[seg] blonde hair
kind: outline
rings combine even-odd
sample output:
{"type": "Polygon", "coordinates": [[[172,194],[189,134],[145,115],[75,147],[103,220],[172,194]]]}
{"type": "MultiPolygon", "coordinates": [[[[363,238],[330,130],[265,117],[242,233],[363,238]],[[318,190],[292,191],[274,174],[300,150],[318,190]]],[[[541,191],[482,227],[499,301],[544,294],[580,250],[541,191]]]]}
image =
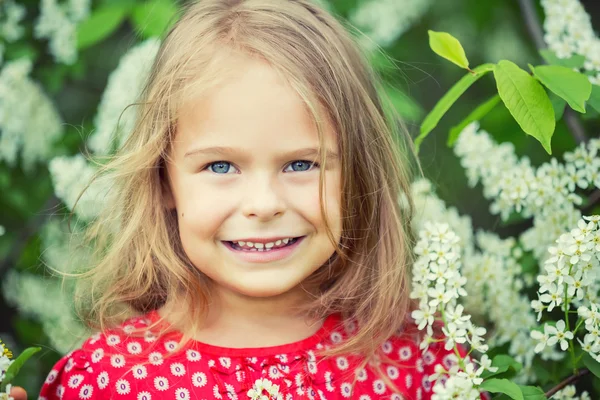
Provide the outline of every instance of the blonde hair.
{"type": "MultiPolygon", "coordinates": [[[[324,144],[323,120],[330,120],[338,139],[342,171],[342,237],[337,244],[328,226],[329,239],[338,247],[331,258],[308,279],[320,289],[318,296],[301,307],[304,314],[322,318],[339,311],[346,321],[354,320],[359,328],[348,340],[324,353],[328,355],[358,353],[371,358],[383,342],[398,332],[405,322],[409,305],[409,267],[412,263],[410,172],[408,157],[414,155],[407,133],[387,99],[382,94],[380,79],[367,62],[367,57],[350,33],[352,29],[307,0],[203,0],[189,4],[162,44],[139,103],[139,120],[126,142],[100,172],[114,180],[114,194],[101,215],[88,229],[88,238],[97,249],[93,268],[81,275],[84,279],[77,293],[80,314],[89,325],[104,330],[131,316],[164,306],[187,304],[190,308],[180,320],[170,322],[181,328],[185,340],[192,337],[207,308],[209,281],[187,258],[179,237],[176,215],[164,203],[165,164],[176,129],[178,109],[191,97],[201,95],[227,78],[223,70],[228,55],[237,52],[260,57],[283,75],[305,103],[315,120],[322,149],[324,144]],[[400,208],[399,196],[406,196],[408,208],[400,208]]],[[[320,176],[321,214],[325,213],[323,205],[324,179],[320,176]]]]}

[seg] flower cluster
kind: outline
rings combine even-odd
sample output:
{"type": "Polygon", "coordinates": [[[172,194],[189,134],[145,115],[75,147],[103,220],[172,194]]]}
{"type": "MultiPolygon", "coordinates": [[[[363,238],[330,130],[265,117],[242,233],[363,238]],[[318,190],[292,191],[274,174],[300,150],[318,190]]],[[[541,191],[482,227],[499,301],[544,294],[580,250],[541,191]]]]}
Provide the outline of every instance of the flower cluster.
{"type": "Polygon", "coordinates": [[[270,380],[262,378],[258,378],[255,382],[252,388],[247,392],[247,396],[252,400],[283,400],[283,396],[279,393],[279,385],[273,384],[270,380]]]}
{"type": "Polygon", "coordinates": [[[582,144],[573,151],[564,153],[565,164],[561,164],[555,158],[535,169],[527,157],[518,159],[511,143],[496,144],[487,132],[480,130],[478,122],[473,122],[464,129],[456,143],[455,152],[461,159],[462,166],[466,169],[469,185],[474,186],[481,181],[485,198],[493,200],[489,210],[494,214],[499,214],[506,220],[514,211],[526,218],[533,217],[534,226],[523,233],[520,238],[525,250],[532,250],[537,259],[542,259],[553,240],[576,223],[581,217],[581,212],[575,207],[581,205],[583,200],[576,190],[596,188],[600,188],[600,158],[598,154],[600,147],[600,139],[592,139],[586,144],[582,144]]]}
{"type": "Polygon", "coordinates": [[[600,84],[600,39],[596,36],[592,26],[590,17],[578,0],[542,0],[541,3],[544,9],[546,17],[544,24],[545,34],[544,38],[550,49],[560,58],[568,58],[577,53],[585,57],[583,68],[584,72],[589,75],[590,81],[595,84],[600,84]]]}
{"type": "MultiPolygon", "coordinates": [[[[354,24],[365,30],[367,34],[377,45],[386,46],[392,43],[406,31],[415,22],[426,12],[433,3],[433,0],[408,0],[400,2],[396,0],[368,0],[360,4],[349,17],[350,21],[354,24]]],[[[369,42],[365,44],[369,47],[369,42]]]]}
{"type": "Polygon", "coordinates": [[[32,66],[30,60],[21,59],[5,64],[0,74],[0,133],[0,159],[12,166],[16,165],[17,153],[21,153],[23,169],[30,171],[37,161],[46,161],[52,156],[52,146],[64,133],[62,121],[51,99],[46,96],[39,85],[28,77],[32,66]]]}
{"type": "Polygon", "coordinates": [[[110,190],[111,183],[104,177],[99,177],[92,182],[92,179],[96,171],[93,167],[88,164],[86,160],[80,153],[74,156],[62,156],[56,157],[50,161],[48,165],[54,188],[55,193],[65,204],[70,210],[74,210],[78,216],[85,220],[90,220],[96,217],[100,209],[112,192],[110,190]]]}
{"type": "Polygon", "coordinates": [[[4,381],[5,374],[10,365],[14,362],[12,353],[4,344],[0,339],[0,382],[4,381]]]}
{"type": "Polygon", "coordinates": [[[36,39],[48,39],[50,51],[56,61],[65,64],[73,64],[77,59],[77,51],[76,47],[77,41],[76,30],[78,24],[89,16],[91,0],[67,0],[62,3],[58,3],[59,0],[41,0],[40,5],[40,15],[35,25],[34,32],[36,39]]]}
{"type": "Polygon", "coordinates": [[[24,32],[24,28],[20,23],[25,16],[26,11],[24,6],[16,3],[14,0],[4,0],[0,5],[0,65],[3,62],[4,42],[13,42],[21,38],[24,32]]]}
{"type": "Polygon", "coordinates": [[[600,275],[600,215],[585,216],[578,222],[577,227],[561,235],[556,241],[556,245],[548,249],[550,256],[544,263],[544,273],[538,276],[539,287],[538,294],[539,299],[531,301],[531,306],[538,314],[539,321],[544,311],[550,312],[556,307],[561,308],[567,317],[570,307],[576,307],[579,321],[572,331],[570,327],[568,318],[557,321],[555,326],[548,324],[544,325],[543,331],[534,331],[530,334],[538,343],[534,351],[540,352],[547,346],[551,347],[558,343],[562,351],[566,351],[569,347],[569,341],[572,341],[583,323],[586,331],[583,342],[577,338],[583,350],[589,353],[594,358],[600,361],[600,320],[598,291],[600,287],[597,279],[600,275]]]}
{"type": "Polygon", "coordinates": [[[148,77],[152,63],[158,52],[160,41],[154,37],[132,48],[122,57],[117,68],[110,75],[94,122],[96,127],[95,134],[88,139],[87,146],[98,155],[106,155],[123,143],[133,128],[137,117],[136,108],[126,108],[136,102],[148,77]]]}
{"type": "MultiPolygon", "coordinates": [[[[413,267],[413,289],[409,297],[419,299],[419,310],[414,310],[411,314],[420,330],[426,329],[426,334],[420,345],[420,349],[425,349],[434,341],[444,340],[446,350],[455,349],[455,353],[459,355],[458,344],[469,344],[471,351],[486,352],[488,348],[483,339],[487,330],[472,323],[470,315],[464,314],[464,307],[456,301],[467,294],[463,287],[467,280],[460,274],[460,249],[458,236],[445,224],[426,222],[419,234],[420,238],[414,249],[418,257],[413,267]],[[434,326],[436,321],[443,323],[441,330],[445,338],[439,340],[434,333],[434,326]]],[[[481,367],[476,370],[468,355],[463,359],[459,359],[459,363],[447,370],[441,365],[437,367],[433,380],[446,375],[450,376],[443,383],[441,379],[434,385],[432,400],[442,400],[456,398],[479,399],[479,392],[476,388],[482,381],[481,375],[485,368],[490,366],[490,360],[484,355],[480,362],[481,367]]]]}
{"type": "Polygon", "coordinates": [[[56,279],[49,279],[36,275],[10,270],[2,280],[2,292],[8,304],[15,306],[22,315],[31,317],[41,322],[43,330],[48,337],[52,347],[65,354],[75,346],[81,345],[83,338],[89,337],[91,333],[74,315],[72,309],[72,296],[67,293],[60,280],[56,279]]]}
{"type": "Polygon", "coordinates": [[[576,389],[574,385],[567,385],[566,387],[559,391],[555,393],[552,397],[553,400],[591,400],[591,397],[587,391],[583,391],[581,395],[577,397],[576,389]]]}
{"type": "MultiPolygon", "coordinates": [[[[449,207],[434,194],[432,184],[424,178],[412,183],[411,190],[416,209],[413,221],[413,230],[416,234],[424,228],[426,222],[448,223],[450,230],[458,233],[459,239],[458,245],[462,260],[461,275],[467,279],[464,288],[470,295],[461,299],[466,311],[475,319],[481,320],[481,324],[492,322],[495,327],[488,339],[489,345],[496,347],[510,342],[509,354],[524,366],[518,378],[523,384],[533,380],[534,341],[530,338],[529,333],[536,325],[535,317],[530,307],[530,300],[520,289],[533,284],[533,275],[523,275],[519,261],[523,253],[514,238],[501,239],[495,234],[479,230],[473,235],[474,230],[470,216],[460,216],[455,207],[449,207]]],[[[406,200],[401,198],[401,204],[406,205],[406,200]]]]}

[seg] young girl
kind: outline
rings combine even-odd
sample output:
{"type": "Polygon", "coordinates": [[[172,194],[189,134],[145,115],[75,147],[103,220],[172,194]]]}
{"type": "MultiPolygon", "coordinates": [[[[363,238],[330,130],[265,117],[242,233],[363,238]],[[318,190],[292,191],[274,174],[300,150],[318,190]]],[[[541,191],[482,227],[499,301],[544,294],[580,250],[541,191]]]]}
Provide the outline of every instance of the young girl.
{"type": "Polygon", "coordinates": [[[90,242],[98,247],[96,261],[76,299],[90,306],[83,317],[98,332],[54,365],[42,388],[39,399],[383,399],[429,399],[432,392],[429,378],[438,362],[449,368],[455,356],[436,342],[423,354],[409,313],[409,266],[411,262],[410,209],[399,208],[400,194],[409,195],[408,151],[391,108],[382,104],[378,81],[352,36],[340,22],[307,0],[201,0],[189,5],[162,45],[139,105],[139,120],[132,134],[104,170],[115,182],[104,213],[90,229],[90,242]]]}

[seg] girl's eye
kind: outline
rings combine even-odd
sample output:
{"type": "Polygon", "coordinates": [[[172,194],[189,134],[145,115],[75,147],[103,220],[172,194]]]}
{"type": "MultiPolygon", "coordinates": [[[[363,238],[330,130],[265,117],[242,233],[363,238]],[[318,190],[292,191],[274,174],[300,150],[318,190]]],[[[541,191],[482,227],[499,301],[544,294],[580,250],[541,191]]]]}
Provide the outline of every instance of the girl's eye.
{"type": "MultiPolygon", "coordinates": [[[[208,169],[212,172],[219,174],[226,174],[230,171],[231,163],[224,161],[219,161],[208,164],[204,169],[208,169]]],[[[297,160],[291,163],[287,166],[293,168],[292,172],[301,172],[309,170],[312,166],[319,167],[319,163],[306,160],[297,160]],[[294,169],[295,166],[299,169],[294,169]]]]}

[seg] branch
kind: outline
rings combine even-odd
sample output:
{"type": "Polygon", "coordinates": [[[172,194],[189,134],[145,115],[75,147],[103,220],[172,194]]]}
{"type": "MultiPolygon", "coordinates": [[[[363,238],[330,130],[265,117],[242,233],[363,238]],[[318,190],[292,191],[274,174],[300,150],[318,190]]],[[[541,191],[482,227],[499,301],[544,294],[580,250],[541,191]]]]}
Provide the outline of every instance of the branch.
{"type": "Polygon", "coordinates": [[[580,370],[575,374],[571,376],[570,376],[562,381],[556,386],[547,392],[545,394],[546,398],[549,398],[560,390],[564,388],[566,386],[574,382],[579,380],[582,377],[590,373],[589,369],[584,368],[580,370]]]}
{"type": "Polygon", "coordinates": [[[40,228],[44,225],[51,214],[47,212],[54,209],[62,203],[60,201],[56,196],[52,195],[48,199],[42,208],[18,233],[11,250],[5,259],[0,264],[0,279],[1,281],[7,271],[17,263],[26,245],[34,234],[38,232],[40,228]]]}
{"type": "MultiPolygon", "coordinates": [[[[546,43],[545,45],[543,28],[534,6],[533,0],[518,0],[527,29],[537,49],[540,50],[546,48],[546,43]]],[[[578,144],[587,141],[587,137],[585,130],[578,117],[570,107],[566,106],[563,118],[571,133],[578,144]]]]}

